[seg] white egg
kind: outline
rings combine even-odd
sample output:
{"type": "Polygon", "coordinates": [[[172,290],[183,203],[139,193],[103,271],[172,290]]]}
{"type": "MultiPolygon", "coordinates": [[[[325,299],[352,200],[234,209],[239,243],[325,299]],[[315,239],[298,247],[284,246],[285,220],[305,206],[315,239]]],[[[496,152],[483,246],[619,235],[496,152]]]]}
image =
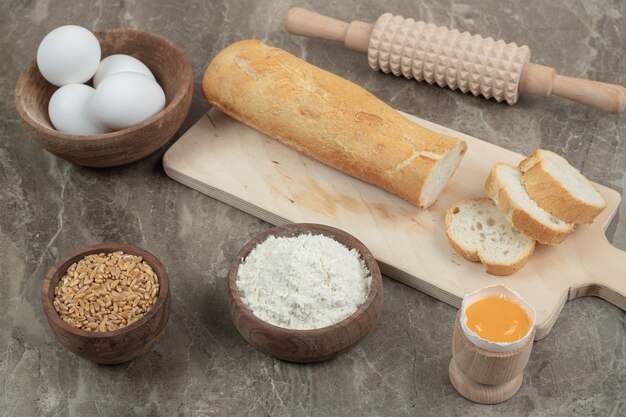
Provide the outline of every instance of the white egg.
{"type": "Polygon", "coordinates": [[[96,116],[93,108],[95,91],[92,87],[82,84],[68,84],[58,89],[52,96],[49,103],[48,108],[49,117],[55,129],[65,133],[79,135],[90,135],[111,132],[96,116]]]}
{"type": "Polygon", "coordinates": [[[101,81],[94,96],[94,107],[97,117],[108,127],[117,130],[126,128],[145,121],[163,109],[165,105],[165,94],[157,82],[141,74],[133,72],[121,72],[112,75],[101,81]]]}
{"type": "Polygon", "coordinates": [[[136,58],[128,55],[118,54],[112,55],[105,58],[101,61],[95,74],[93,80],[94,87],[97,88],[100,83],[107,77],[113,74],[121,72],[134,72],[142,74],[151,79],[156,81],[154,76],[148,67],[142,62],[136,58]]]}
{"type": "Polygon", "coordinates": [[[37,53],[37,62],[39,70],[45,79],[57,86],[62,86],[72,83],[83,83],[92,78],[96,71],[100,62],[101,54],[100,44],[94,34],[82,27],[73,25],[59,27],[48,33],[40,43],[37,53]]]}

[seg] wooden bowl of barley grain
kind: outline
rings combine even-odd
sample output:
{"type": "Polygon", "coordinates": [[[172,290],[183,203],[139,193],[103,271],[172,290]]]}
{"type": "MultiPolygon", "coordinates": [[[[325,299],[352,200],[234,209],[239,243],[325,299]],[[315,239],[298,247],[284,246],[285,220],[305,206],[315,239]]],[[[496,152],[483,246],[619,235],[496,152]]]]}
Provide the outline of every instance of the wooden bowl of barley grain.
{"type": "MultiPolygon", "coordinates": [[[[42,290],[42,305],[48,321],[58,341],[70,351],[93,362],[101,364],[117,364],[129,361],[148,351],[156,344],[163,333],[170,314],[170,299],[169,282],[166,270],[160,261],[152,254],[135,246],[118,243],[106,243],[88,246],[74,251],[61,259],[50,268],[43,281],[42,290]],[[68,311],[59,310],[59,300],[55,300],[55,290],[68,272],[68,269],[88,256],[93,255],[118,253],[120,250],[126,255],[140,256],[149,268],[142,264],[151,280],[158,283],[158,291],[146,297],[151,304],[141,310],[137,310],[138,301],[129,302],[132,312],[127,315],[128,319],[120,324],[120,320],[113,320],[119,324],[106,323],[107,318],[123,318],[114,313],[104,315],[104,325],[85,329],[76,327],[76,322],[71,325],[67,314],[62,318],[61,314],[68,311]],[[152,277],[150,270],[157,276],[152,277]],[[135,310],[141,313],[134,314],[135,310]]],[[[102,287],[103,293],[112,287],[110,283],[102,287]]],[[[138,289],[138,286],[128,282],[128,288],[138,289]]],[[[74,289],[84,286],[84,282],[74,285],[74,289]]],[[[114,301],[118,294],[112,292],[114,301]]],[[[85,276],[90,285],[92,279],[85,276]]],[[[111,298],[105,299],[110,306],[111,298]]],[[[126,264],[121,269],[125,271],[126,264]]]]}

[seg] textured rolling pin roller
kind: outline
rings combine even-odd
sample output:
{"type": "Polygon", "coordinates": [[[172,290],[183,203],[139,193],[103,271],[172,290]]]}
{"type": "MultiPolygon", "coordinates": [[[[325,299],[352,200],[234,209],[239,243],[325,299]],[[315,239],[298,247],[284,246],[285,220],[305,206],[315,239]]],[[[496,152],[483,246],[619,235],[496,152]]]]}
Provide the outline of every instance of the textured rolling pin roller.
{"type": "Polygon", "coordinates": [[[285,22],[287,31],[293,34],[341,42],[349,49],[368,53],[368,61],[371,68],[396,75],[462,91],[513,104],[517,102],[521,93],[528,93],[543,96],[557,95],[610,113],[622,113],[626,105],[626,89],[621,86],[559,75],[554,68],[530,63],[530,51],[528,47],[471,34],[397,16],[385,13],[373,24],[357,21],[349,23],[330,18],[301,8],[293,8],[288,12],[285,22]]]}

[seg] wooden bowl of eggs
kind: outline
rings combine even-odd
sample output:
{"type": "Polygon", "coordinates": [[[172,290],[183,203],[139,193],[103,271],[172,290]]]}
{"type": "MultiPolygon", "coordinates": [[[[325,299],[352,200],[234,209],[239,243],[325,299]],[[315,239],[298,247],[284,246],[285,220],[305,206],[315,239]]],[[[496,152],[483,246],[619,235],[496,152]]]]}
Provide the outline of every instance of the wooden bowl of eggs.
{"type": "MultiPolygon", "coordinates": [[[[41,45],[37,58],[25,69],[19,78],[15,90],[15,103],[17,111],[31,137],[43,148],[59,157],[79,165],[93,167],[108,167],[122,165],[144,158],[159,149],[176,133],[188,113],[193,93],[193,79],[191,65],[181,49],[165,38],[148,32],[126,29],[103,30],[94,34],[83,28],[72,26],[72,30],[78,32],[76,37],[70,30],[69,37],[74,38],[84,35],[80,30],[86,31],[86,50],[102,48],[98,53],[97,62],[111,55],[127,55],[138,60],[146,66],[153,76],[153,80],[127,69],[120,70],[126,75],[126,79],[119,82],[108,97],[104,96],[99,102],[110,119],[106,128],[109,133],[87,134],[71,134],[55,129],[49,114],[56,109],[57,114],[65,115],[69,113],[63,103],[51,103],[51,98],[58,87],[45,79],[63,76],[58,74],[44,78],[37,63],[41,58],[41,45]],[[140,104],[125,109],[115,97],[115,88],[119,91],[129,90],[128,86],[142,91],[143,100],[137,100],[140,104]],[[129,118],[138,117],[151,111],[150,105],[153,113],[147,113],[149,118],[127,127],[129,118]],[[158,112],[154,115],[154,107],[159,105],[158,112]],[[155,80],[161,88],[154,87],[155,80]]],[[[88,90],[92,87],[72,84],[76,91],[68,91],[80,100],[86,101],[91,100],[88,90]]],[[[55,52],[59,45],[52,45],[48,52],[48,63],[58,61],[55,52]]],[[[65,44],[69,36],[65,33],[65,39],[57,37],[57,44],[65,44]]],[[[75,119],[63,122],[76,123],[75,119]]],[[[54,30],[42,42],[54,34],[54,30]]]]}
{"type": "Polygon", "coordinates": [[[278,359],[295,362],[316,362],[334,358],[358,344],[374,327],[381,312],[383,301],[382,279],[378,265],[370,251],[356,238],[336,228],[315,224],[291,224],[273,228],[257,235],[244,246],[234,258],[228,276],[228,295],[230,315],[235,326],[244,339],[258,350],[278,359]]]}
{"type": "Polygon", "coordinates": [[[170,314],[170,295],[168,275],[162,263],[152,254],[136,246],[118,243],[106,243],[93,245],[74,251],[61,259],[50,268],[42,284],[41,302],[48,321],[58,341],[70,351],[93,362],[101,364],[117,364],[129,361],[148,351],[156,344],[163,333],[170,314]]]}

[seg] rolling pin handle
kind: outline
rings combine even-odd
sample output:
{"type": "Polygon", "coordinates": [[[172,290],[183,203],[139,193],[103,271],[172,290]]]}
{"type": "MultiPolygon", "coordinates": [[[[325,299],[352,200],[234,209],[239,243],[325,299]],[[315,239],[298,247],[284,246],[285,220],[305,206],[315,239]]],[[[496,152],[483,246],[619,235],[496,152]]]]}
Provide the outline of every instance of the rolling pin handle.
{"type": "Polygon", "coordinates": [[[560,75],[557,74],[554,80],[552,91],[553,94],[610,113],[616,114],[624,112],[626,105],[626,89],[622,86],[560,75]]]}
{"type": "Polygon", "coordinates": [[[366,52],[369,44],[369,40],[373,25],[368,23],[357,21],[349,23],[332,18],[301,8],[296,7],[289,10],[285,18],[285,28],[291,34],[338,42],[344,43],[346,47],[362,52],[366,52]]]}
{"type": "Polygon", "coordinates": [[[624,112],[626,105],[626,89],[622,86],[583,79],[558,75],[554,68],[536,64],[529,63],[524,66],[520,79],[519,88],[520,93],[528,93],[547,97],[551,95],[556,95],[603,111],[616,114],[624,112]]]}
{"type": "Polygon", "coordinates": [[[349,26],[346,35],[344,43],[347,48],[360,52],[364,52],[367,53],[370,39],[373,28],[373,24],[359,21],[352,21],[349,26]]]}
{"type": "Polygon", "coordinates": [[[551,95],[553,82],[556,75],[556,69],[538,64],[528,63],[524,65],[520,78],[519,87],[519,93],[527,93],[547,97],[551,95]]]}

